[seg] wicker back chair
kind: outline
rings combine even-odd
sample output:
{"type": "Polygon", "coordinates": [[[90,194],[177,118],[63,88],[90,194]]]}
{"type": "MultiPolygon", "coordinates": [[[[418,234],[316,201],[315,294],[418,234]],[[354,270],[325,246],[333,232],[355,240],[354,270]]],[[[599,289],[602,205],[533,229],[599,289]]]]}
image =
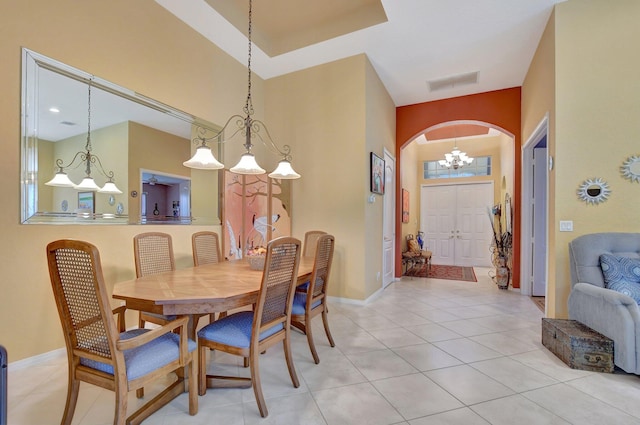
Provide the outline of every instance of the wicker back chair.
{"type": "Polygon", "coordinates": [[[198,266],[204,264],[219,263],[222,259],[219,240],[219,236],[216,232],[208,231],[200,231],[202,232],[197,232],[192,235],[192,247],[194,266],[198,266]]]}
{"type": "Polygon", "coordinates": [[[266,417],[268,413],[260,382],[259,367],[259,354],[276,343],[283,342],[287,366],[294,387],[300,387],[294,366],[290,346],[290,327],[291,309],[295,288],[300,257],[300,241],[290,237],[282,237],[272,240],[268,245],[261,285],[254,311],[244,311],[232,314],[207,325],[198,332],[199,366],[199,395],[205,395],[208,384],[217,379],[231,379],[235,381],[251,381],[261,417],[266,417]],[[226,377],[206,375],[206,358],[207,348],[225,352],[250,359],[251,378],[226,377]]]}
{"type": "Polygon", "coordinates": [[[189,414],[197,414],[196,376],[192,354],[197,345],[187,339],[187,318],[181,318],[155,330],[137,329],[125,332],[124,306],[111,310],[110,299],[105,286],[98,249],[90,243],[71,240],[58,240],[47,245],[47,254],[50,277],[57,307],[64,333],[68,359],[69,384],[62,424],[71,424],[76,405],[81,381],[115,391],[116,404],[114,424],[139,423],[172,399],[185,391],[184,368],[189,367],[189,414]],[[179,379],[126,419],[128,392],[140,388],[175,371],[179,379]],[[180,335],[171,332],[181,328],[180,335]],[[113,318],[116,313],[119,321],[113,318]]]}
{"type": "MultiPolygon", "coordinates": [[[[171,235],[160,232],[144,232],[133,237],[135,266],[137,278],[175,270],[175,265],[171,235]]],[[[170,316],[154,313],[141,311],[139,315],[139,327],[144,328],[146,322],[162,325],[176,319],[176,316],[170,316]]]]}
{"type": "Polygon", "coordinates": [[[306,258],[312,258],[315,256],[318,238],[323,235],[328,233],[323,231],[317,230],[306,231],[304,240],[303,251],[302,256],[306,258]]]}
{"type": "Polygon", "coordinates": [[[159,232],[146,232],[134,236],[134,253],[136,273],[136,277],[141,277],[175,270],[175,265],[171,235],[159,232]]]}
{"type": "Polygon", "coordinates": [[[335,238],[331,235],[325,234],[318,237],[314,265],[310,281],[297,288],[292,308],[292,313],[291,324],[306,334],[309,346],[315,363],[319,364],[319,358],[314,344],[312,332],[311,319],[321,313],[322,316],[324,328],[331,347],[335,346],[329,327],[327,315],[328,309],[326,304],[328,283],[335,245],[335,238]]]}

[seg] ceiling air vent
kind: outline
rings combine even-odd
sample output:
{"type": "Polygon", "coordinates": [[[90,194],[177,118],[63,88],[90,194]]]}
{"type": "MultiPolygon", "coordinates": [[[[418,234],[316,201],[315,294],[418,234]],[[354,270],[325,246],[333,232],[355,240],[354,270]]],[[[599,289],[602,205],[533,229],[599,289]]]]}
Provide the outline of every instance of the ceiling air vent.
{"type": "Polygon", "coordinates": [[[434,80],[427,81],[430,92],[446,89],[451,89],[457,86],[473,84],[478,84],[478,71],[464,74],[456,75],[434,80]]]}

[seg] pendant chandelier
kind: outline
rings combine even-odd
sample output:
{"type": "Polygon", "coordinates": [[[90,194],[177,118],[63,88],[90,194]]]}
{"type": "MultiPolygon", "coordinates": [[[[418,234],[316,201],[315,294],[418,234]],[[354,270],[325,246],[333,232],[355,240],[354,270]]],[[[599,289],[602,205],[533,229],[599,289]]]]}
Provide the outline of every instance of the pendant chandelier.
{"type": "MultiPolygon", "coordinates": [[[[233,173],[249,175],[265,174],[265,170],[259,166],[252,151],[253,145],[252,138],[258,139],[270,150],[282,158],[274,171],[269,174],[270,178],[285,179],[296,179],[302,177],[291,167],[291,149],[289,145],[284,145],[281,150],[272,139],[266,126],[263,122],[252,118],[254,112],[251,94],[251,83],[252,73],[251,69],[252,35],[252,0],[249,0],[248,29],[248,60],[247,64],[248,74],[248,92],[244,108],[243,107],[244,116],[236,114],[230,117],[219,132],[208,138],[203,135],[198,136],[192,141],[200,145],[191,159],[182,163],[184,166],[197,169],[215,170],[225,168],[223,164],[216,159],[207,143],[223,143],[240,133],[244,136],[244,146],[246,151],[235,166],[229,169],[233,173]],[[225,130],[231,133],[225,141],[225,130]]],[[[204,131],[200,128],[199,133],[204,131]]]]}
{"type": "Polygon", "coordinates": [[[456,145],[451,152],[445,154],[445,159],[437,161],[442,166],[449,168],[457,169],[472,163],[473,158],[467,156],[465,152],[460,151],[456,145]]]}
{"type": "Polygon", "coordinates": [[[87,138],[85,148],[85,152],[77,152],[69,164],[66,166],[61,158],[56,159],[56,166],[58,170],[53,178],[44,184],[51,186],[60,187],[72,187],[77,190],[82,191],[97,191],[101,193],[116,194],[122,194],[113,181],[114,175],[113,171],[106,172],[103,167],[99,157],[92,153],[91,134],[91,90],[93,78],[90,78],[88,85],[88,123],[87,138]],[[80,184],[75,184],[68,176],[65,171],[79,166],[85,164],[85,176],[80,184]],[[92,166],[107,178],[107,181],[102,188],[98,186],[92,176],[92,166]],[[76,164],[77,158],[80,161],[76,164]]]}

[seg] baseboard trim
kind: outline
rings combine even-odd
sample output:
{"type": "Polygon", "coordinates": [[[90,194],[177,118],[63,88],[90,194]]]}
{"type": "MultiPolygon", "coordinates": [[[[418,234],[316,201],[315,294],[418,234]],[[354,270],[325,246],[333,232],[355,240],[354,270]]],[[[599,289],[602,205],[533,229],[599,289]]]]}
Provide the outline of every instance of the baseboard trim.
{"type": "MultiPolygon", "coordinates": [[[[381,288],[375,292],[365,300],[359,300],[350,298],[336,297],[332,296],[328,296],[327,299],[329,302],[333,302],[352,305],[365,306],[381,296],[381,295],[385,288],[381,288]]],[[[388,288],[391,284],[386,287],[388,288]]]]}
{"type": "Polygon", "coordinates": [[[59,358],[62,358],[66,356],[66,348],[62,348],[55,350],[44,353],[13,362],[7,364],[9,371],[15,371],[24,369],[28,367],[37,366],[48,361],[59,358]]]}

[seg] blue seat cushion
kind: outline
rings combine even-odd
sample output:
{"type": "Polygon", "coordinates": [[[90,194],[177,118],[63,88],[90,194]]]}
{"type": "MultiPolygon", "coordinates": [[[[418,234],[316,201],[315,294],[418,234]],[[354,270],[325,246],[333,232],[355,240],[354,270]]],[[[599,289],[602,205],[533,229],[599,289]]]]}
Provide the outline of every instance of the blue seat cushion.
{"type": "MultiPolygon", "coordinates": [[[[179,343],[180,335],[173,333],[167,333],[141,346],[123,351],[124,355],[127,375],[127,380],[133,380],[143,376],[178,359],[179,357],[179,343]]],[[[88,359],[82,358],[79,364],[113,375],[114,371],[112,365],[88,359]]],[[[147,332],[152,331],[149,329],[135,329],[120,334],[120,339],[125,340],[133,338],[147,332]]],[[[197,344],[189,338],[188,343],[188,351],[191,352],[197,348],[197,344]]]]}
{"type": "Polygon", "coordinates": [[[640,305],[640,259],[631,258],[616,256],[609,254],[602,254],[600,257],[600,265],[602,270],[606,288],[620,292],[634,299],[640,305]]]}
{"type": "Polygon", "coordinates": [[[301,290],[306,291],[308,288],[310,284],[310,281],[307,281],[302,284],[297,286],[296,288],[297,290],[301,290]]]}
{"type": "MultiPolygon", "coordinates": [[[[306,301],[307,297],[306,293],[295,293],[293,302],[292,313],[294,315],[304,315],[305,313],[306,301]]],[[[312,309],[320,305],[322,301],[319,300],[312,304],[312,309]]]]}
{"type": "MultiPolygon", "coordinates": [[[[198,331],[198,338],[200,338],[226,345],[242,348],[248,348],[250,345],[252,328],[254,317],[253,311],[242,311],[223,318],[207,325],[198,331]]],[[[259,336],[260,341],[276,333],[284,328],[284,324],[280,323],[264,331],[259,336]]]]}

